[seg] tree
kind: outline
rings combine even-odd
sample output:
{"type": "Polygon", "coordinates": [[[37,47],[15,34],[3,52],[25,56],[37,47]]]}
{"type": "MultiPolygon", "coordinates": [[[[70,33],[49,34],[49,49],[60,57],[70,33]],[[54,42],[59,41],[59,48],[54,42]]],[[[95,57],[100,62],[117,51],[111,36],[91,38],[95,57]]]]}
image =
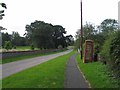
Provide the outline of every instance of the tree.
{"type": "Polygon", "coordinates": [[[88,23],[87,22],[85,26],[84,24],[83,31],[83,36],[84,40],[85,40],[89,39],[94,40],[94,34],[96,33],[95,30],[95,26],[92,25],[94,24],[88,23]]]}
{"type": "Polygon", "coordinates": [[[59,25],[55,25],[54,27],[54,31],[53,32],[52,37],[55,43],[55,48],[58,48],[59,45],[62,45],[63,48],[67,46],[65,39],[64,33],[65,35],[66,33],[65,28],[63,28],[63,27],[59,25]]]}
{"type": "Polygon", "coordinates": [[[66,38],[67,47],[69,45],[73,45],[74,43],[74,39],[72,35],[67,35],[66,38]]]}
{"type": "MultiPolygon", "coordinates": [[[[4,15],[5,17],[4,10],[1,10],[0,13],[0,20],[4,19],[3,18],[4,15]]],[[[6,4],[4,3],[0,3],[0,4],[3,8],[7,9],[6,4]]]]}
{"type": "Polygon", "coordinates": [[[51,38],[52,34],[52,27],[54,27],[50,24],[46,23],[42,21],[36,21],[30,24],[31,25],[26,25],[26,32],[27,30],[26,36],[30,41],[32,43],[37,47],[41,49],[53,48],[54,46],[54,42],[52,40],[52,36],[51,38]]]}
{"type": "Polygon", "coordinates": [[[30,42],[31,43],[38,48],[43,49],[58,48],[59,45],[62,45],[62,47],[66,47],[67,46],[66,37],[63,35],[66,34],[65,28],[64,28],[60,25],[55,25],[53,26],[52,24],[46,23],[42,21],[37,21],[36,19],[36,21],[30,24],[31,25],[26,25],[26,31],[27,31],[25,35],[28,39],[30,42]]]}
{"type": "Polygon", "coordinates": [[[100,31],[101,31],[105,38],[109,36],[107,35],[112,32],[114,32],[118,30],[118,24],[117,20],[113,19],[105,19],[100,25],[99,27],[98,27],[100,31]]]}
{"type": "Polygon", "coordinates": [[[11,41],[14,46],[20,46],[21,43],[24,43],[22,42],[20,42],[21,37],[20,36],[18,32],[14,32],[13,30],[11,37],[11,41]]]}
{"type": "Polygon", "coordinates": [[[7,33],[2,33],[2,44],[3,48],[5,44],[5,41],[11,41],[11,35],[10,35],[6,32],[7,33]]]}
{"type": "Polygon", "coordinates": [[[4,46],[6,50],[12,49],[12,45],[10,41],[5,41],[5,46],[4,46]]]}

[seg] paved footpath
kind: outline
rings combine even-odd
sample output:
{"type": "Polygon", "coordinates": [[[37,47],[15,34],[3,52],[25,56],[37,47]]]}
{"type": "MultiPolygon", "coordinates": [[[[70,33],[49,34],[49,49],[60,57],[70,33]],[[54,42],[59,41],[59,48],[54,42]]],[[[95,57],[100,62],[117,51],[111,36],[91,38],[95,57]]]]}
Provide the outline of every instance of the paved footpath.
{"type": "Polygon", "coordinates": [[[65,88],[89,88],[89,86],[85,79],[83,78],[82,74],[78,68],[75,61],[75,55],[72,55],[68,61],[67,64],[66,71],[65,76],[66,74],[65,78],[66,76],[65,84],[65,88]]]}
{"type": "Polygon", "coordinates": [[[48,55],[46,56],[42,56],[34,58],[27,59],[19,61],[17,61],[5,64],[1,65],[0,66],[0,70],[2,70],[2,77],[0,73],[0,79],[3,78],[4,78],[13,74],[21,71],[34,66],[42,63],[57,57],[62,55],[67,54],[73,50],[69,50],[67,51],[55,54],[48,55]]]}

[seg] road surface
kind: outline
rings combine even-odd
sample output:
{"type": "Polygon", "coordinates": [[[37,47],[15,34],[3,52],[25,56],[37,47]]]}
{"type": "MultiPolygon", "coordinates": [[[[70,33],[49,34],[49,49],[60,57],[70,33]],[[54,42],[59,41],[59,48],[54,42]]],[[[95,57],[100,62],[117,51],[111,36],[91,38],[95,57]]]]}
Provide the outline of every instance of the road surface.
{"type": "Polygon", "coordinates": [[[42,56],[34,58],[27,59],[19,61],[15,61],[15,62],[8,63],[1,65],[0,66],[0,72],[1,74],[2,71],[2,75],[0,74],[0,80],[2,78],[4,78],[13,74],[21,71],[26,69],[37,65],[52,59],[62,55],[67,54],[73,50],[69,50],[67,51],[55,54],[48,55],[46,56],[42,56]]]}

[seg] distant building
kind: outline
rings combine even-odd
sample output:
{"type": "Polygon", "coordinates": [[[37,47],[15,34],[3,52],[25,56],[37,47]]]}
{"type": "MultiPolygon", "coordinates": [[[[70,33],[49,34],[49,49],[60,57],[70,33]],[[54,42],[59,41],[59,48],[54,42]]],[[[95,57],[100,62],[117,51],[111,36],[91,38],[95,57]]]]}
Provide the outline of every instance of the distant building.
{"type": "Polygon", "coordinates": [[[119,29],[120,27],[120,0],[118,3],[118,17],[119,29]]]}

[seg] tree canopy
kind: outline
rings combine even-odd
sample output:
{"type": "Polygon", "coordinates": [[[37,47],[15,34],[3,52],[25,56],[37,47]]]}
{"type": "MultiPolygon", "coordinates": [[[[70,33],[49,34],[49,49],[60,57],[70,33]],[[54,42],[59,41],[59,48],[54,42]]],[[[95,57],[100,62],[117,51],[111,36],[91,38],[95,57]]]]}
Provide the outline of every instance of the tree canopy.
{"type": "MultiPolygon", "coordinates": [[[[64,28],[60,25],[54,25],[47,23],[46,23],[42,21],[37,21],[36,19],[36,21],[31,23],[30,25],[26,25],[26,32],[25,36],[27,37],[31,44],[35,45],[37,48],[43,49],[58,48],[59,44],[60,45],[64,48],[64,47],[68,46],[68,45],[71,40],[68,41],[68,37],[70,36],[66,36],[63,34],[66,34],[65,28],[64,28]]],[[[72,36],[71,34],[70,38],[72,36]]]]}

